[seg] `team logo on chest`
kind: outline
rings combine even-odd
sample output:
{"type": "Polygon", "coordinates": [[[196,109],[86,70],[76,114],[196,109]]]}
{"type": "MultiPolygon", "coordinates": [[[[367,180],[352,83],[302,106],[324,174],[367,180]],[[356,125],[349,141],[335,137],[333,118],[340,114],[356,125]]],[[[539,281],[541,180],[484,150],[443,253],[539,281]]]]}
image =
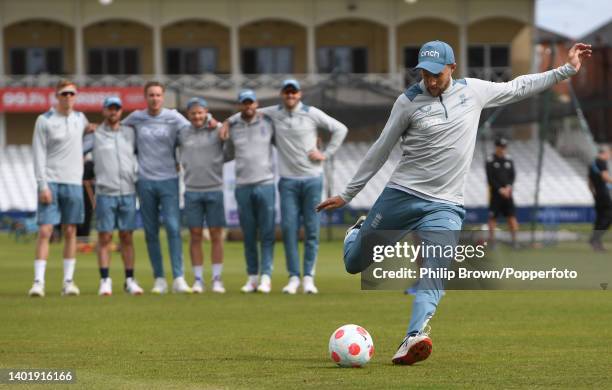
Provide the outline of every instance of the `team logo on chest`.
{"type": "Polygon", "coordinates": [[[426,114],[427,114],[431,111],[432,107],[430,104],[429,105],[425,105],[418,108],[418,110],[426,114]]]}

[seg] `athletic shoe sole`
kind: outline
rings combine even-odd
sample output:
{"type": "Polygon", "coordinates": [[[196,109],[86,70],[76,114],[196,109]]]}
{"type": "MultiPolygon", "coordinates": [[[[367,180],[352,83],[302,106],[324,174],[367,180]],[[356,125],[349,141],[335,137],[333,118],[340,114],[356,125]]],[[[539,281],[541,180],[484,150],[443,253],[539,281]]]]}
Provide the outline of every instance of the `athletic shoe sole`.
{"type": "Polygon", "coordinates": [[[39,297],[41,298],[45,296],[45,294],[44,293],[40,293],[37,292],[33,293],[29,293],[29,297],[37,298],[39,297]]]}
{"type": "Polygon", "coordinates": [[[360,216],[355,223],[346,230],[345,235],[345,239],[351,231],[356,228],[361,228],[366,219],[366,216],[360,216]]]}
{"type": "Polygon", "coordinates": [[[432,341],[430,338],[426,338],[416,343],[408,350],[407,354],[401,357],[392,360],[393,364],[402,365],[411,365],[417,362],[425,360],[429,357],[432,351],[432,341]]]}

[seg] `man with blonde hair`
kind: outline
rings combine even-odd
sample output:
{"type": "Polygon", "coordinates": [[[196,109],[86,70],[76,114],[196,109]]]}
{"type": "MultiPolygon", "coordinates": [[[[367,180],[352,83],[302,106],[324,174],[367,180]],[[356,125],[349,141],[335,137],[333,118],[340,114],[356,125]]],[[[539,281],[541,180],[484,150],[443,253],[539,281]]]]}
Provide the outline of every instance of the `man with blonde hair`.
{"type": "Polygon", "coordinates": [[[190,123],[177,110],[164,108],[164,99],[165,87],[157,81],[148,81],[143,88],[147,105],[146,109],[134,111],[122,122],[125,125],[134,127],[136,134],[136,147],[138,151],[138,174],[137,191],[140,202],[140,209],[144,226],[147,248],[154,275],[154,286],[151,293],[158,294],[165,294],[168,288],[164,273],[163,262],[159,237],[160,211],[166,231],[173,275],[173,292],[178,293],[191,293],[191,289],[187,284],[184,278],[182,247],[180,227],[179,188],[176,154],[179,130],[190,123]]]}
{"type": "Polygon", "coordinates": [[[73,280],[76,261],[76,225],[83,222],[84,214],[82,183],[83,169],[83,149],[82,142],[84,131],[91,126],[83,113],[74,110],[77,92],[76,84],[69,80],[61,80],[54,89],[58,104],[37,118],[32,143],[34,163],[34,171],[38,189],[37,221],[39,228],[34,265],[34,283],[28,294],[34,297],[43,297],[45,293],[45,272],[49,249],[49,241],[53,232],[53,226],[61,223],[64,233],[63,269],[64,273],[62,295],[79,295],[80,291],[73,280]]]}

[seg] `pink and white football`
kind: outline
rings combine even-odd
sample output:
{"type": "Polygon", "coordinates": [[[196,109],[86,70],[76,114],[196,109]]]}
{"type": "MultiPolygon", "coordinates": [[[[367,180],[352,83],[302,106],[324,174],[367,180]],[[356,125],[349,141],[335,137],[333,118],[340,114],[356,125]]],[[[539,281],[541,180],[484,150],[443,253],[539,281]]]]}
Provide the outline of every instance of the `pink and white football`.
{"type": "Polygon", "coordinates": [[[366,329],[354,324],[348,324],[342,326],[334,331],[331,336],[329,342],[329,350],[330,358],[338,365],[342,367],[364,367],[370,360],[374,353],[374,346],[372,338],[366,329]]]}

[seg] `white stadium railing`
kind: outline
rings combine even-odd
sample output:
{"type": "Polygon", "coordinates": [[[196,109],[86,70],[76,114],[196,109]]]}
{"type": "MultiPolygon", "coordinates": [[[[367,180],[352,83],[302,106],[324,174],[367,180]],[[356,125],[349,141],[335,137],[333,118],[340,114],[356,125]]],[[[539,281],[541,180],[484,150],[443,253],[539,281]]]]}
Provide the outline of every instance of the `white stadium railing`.
{"type": "Polygon", "coordinates": [[[268,88],[278,89],[285,78],[295,78],[306,88],[332,81],[347,83],[359,81],[398,90],[404,90],[404,80],[413,80],[416,76],[413,71],[407,71],[394,74],[384,73],[335,73],[295,74],[242,74],[238,75],[222,74],[178,75],[86,75],[82,76],[76,75],[0,75],[0,87],[53,87],[60,79],[67,78],[75,81],[78,85],[94,87],[117,87],[140,86],[149,80],[157,80],[166,83],[168,87],[180,89],[185,88],[191,89],[195,88],[202,89],[230,89],[249,88],[253,89],[268,88]]]}
{"type": "MultiPolygon", "coordinates": [[[[36,207],[36,184],[34,179],[31,147],[28,145],[0,147],[0,211],[34,211],[36,207]]],[[[592,197],[586,182],[586,166],[583,170],[572,167],[572,163],[559,154],[553,147],[547,144],[545,148],[545,153],[540,200],[541,205],[570,206],[588,206],[592,204],[592,197]]],[[[528,206],[533,204],[535,187],[535,176],[537,161],[537,141],[515,141],[510,143],[509,152],[515,162],[517,178],[514,188],[514,194],[517,206],[528,206]]],[[[370,144],[363,142],[350,142],[342,145],[334,158],[333,167],[332,193],[338,193],[342,191],[356,170],[370,144]]],[[[477,145],[470,172],[467,178],[465,199],[467,207],[479,207],[486,206],[488,202],[487,186],[484,168],[486,158],[481,147],[477,145]]],[[[351,207],[358,209],[369,209],[386,184],[401,155],[399,150],[395,148],[389,160],[351,203],[351,207]]]]}

